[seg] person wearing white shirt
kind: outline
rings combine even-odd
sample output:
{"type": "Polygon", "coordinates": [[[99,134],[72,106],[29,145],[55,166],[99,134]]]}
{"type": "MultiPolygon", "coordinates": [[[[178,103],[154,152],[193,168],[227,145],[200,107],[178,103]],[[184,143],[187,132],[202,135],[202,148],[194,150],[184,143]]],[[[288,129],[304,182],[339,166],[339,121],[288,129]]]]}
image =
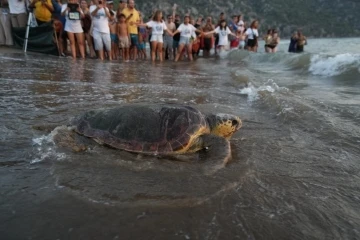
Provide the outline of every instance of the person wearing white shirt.
{"type": "Polygon", "coordinates": [[[81,57],[81,58],[85,58],[84,36],[83,29],[81,23],[81,18],[84,18],[84,14],[80,7],[80,6],[77,1],[78,0],[68,0],[68,3],[62,5],[61,14],[63,16],[65,16],[66,20],[64,29],[67,33],[67,35],[70,41],[70,45],[72,56],[75,60],[76,58],[76,45],[75,47],[76,41],[77,41],[81,57]],[[75,9],[70,9],[72,8],[77,8],[75,9]],[[75,42],[75,38],[76,36],[76,40],[75,42]]]}
{"type": "Polygon", "coordinates": [[[25,1],[27,0],[8,0],[11,18],[11,23],[12,27],[26,27],[28,16],[25,1]]]}
{"type": "Polygon", "coordinates": [[[163,61],[163,52],[162,54],[163,48],[163,35],[165,30],[170,36],[173,36],[172,32],[168,29],[165,23],[162,19],[162,12],[158,10],[159,11],[156,11],[151,21],[150,21],[145,24],[138,24],[138,26],[144,26],[148,27],[152,29],[152,33],[150,41],[151,43],[151,57],[152,61],[156,61],[156,54],[158,54],[160,61],[163,61]]]}
{"type": "Polygon", "coordinates": [[[196,36],[195,32],[197,32],[201,33],[201,31],[197,29],[191,24],[190,23],[190,17],[185,15],[184,20],[184,21],[173,34],[174,35],[178,33],[180,33],[180,38],[179,45],[176,57],[175,58],[175,63],[179,60],[181,55],[184,48],[185,47],[187,47],[187,51],[189,59],[191,62],[193,60],[192,53],[192,42],[195,40],[196,36]]]}
{"type": "Polygon", "coordinates": [[[237,24],[238,30],[240,30],[240,32],[243,32],[245,27],[245,24],[243,20],[243,16],[241,15],[239,15],[238,18],[239,20],[237,24]]]}
{"type": "Polygon", "coordinates": [[[90,10],[89,10],[92,17],[93,29],[93,33],[92,31],[94,42],[94,46],[96,51],[97,50],[99,54],[99,58],[104,61],[104,53],[103,48],[104,44],[109,57],[109,60],[112,60],[111,53],[111,46],[110,31],[108,23],[108,19],[112,19],[112,18],[107,7],[104,7],[104,3],[103,0],[98,0],[96,4],[97,5],[94,5],[90,6],[90,10]]]}
{"type": "Polygon", "coordinates": [[[224,50],[228,47],[229,43],[228,39],[228,35],[232,35],[236,37],[236,34],[232,33],[228,26],[227,25],[226,20],[221,20],[218,27],[215,28],[215,30],[208,32],[204,33],[207,35],[208,34],[213,34],[215,33],[219,35],[219,39],[218,46],[220,51],[224,50]]]}
{"type": "Polygon", "coordinates": [[[247,47],[248,51],[257,52],[258,40],[259,35],[258,30],[258,24],[259,24],[257,20],[256,20],[251,23],[250,28],[247,29],[245,33],[247,40],[247,47]]]}

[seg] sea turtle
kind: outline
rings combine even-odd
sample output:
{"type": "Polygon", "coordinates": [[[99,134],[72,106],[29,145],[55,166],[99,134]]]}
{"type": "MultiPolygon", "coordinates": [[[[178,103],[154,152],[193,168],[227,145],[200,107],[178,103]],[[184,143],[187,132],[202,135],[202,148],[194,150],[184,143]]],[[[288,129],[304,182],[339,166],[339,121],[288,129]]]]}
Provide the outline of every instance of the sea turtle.
{"type": "Polygon", "coordinates": [[[230,156],[230,146],[229,139],[242,125],[240,118],[236,116],[228,114],[213,114],[205,115],[195,108],[191,106],[164,104],[159,105],[153,104],[128,104],[116,108],[86,112],[72,121],[73,126],[72,131],[62,131],[58,130],[54,138],[55,142],[72,147],[73,150],[77,151],[86,149],[86,146],[79,139],[79,135],[93,139],[98,143],[110,146],[114,148],[131,152],[156,155],[173,155],[196,152],[200,150],[204,150],[211,151],[213,157],[218,159],[220,156],[226,163],[230,156]]]}

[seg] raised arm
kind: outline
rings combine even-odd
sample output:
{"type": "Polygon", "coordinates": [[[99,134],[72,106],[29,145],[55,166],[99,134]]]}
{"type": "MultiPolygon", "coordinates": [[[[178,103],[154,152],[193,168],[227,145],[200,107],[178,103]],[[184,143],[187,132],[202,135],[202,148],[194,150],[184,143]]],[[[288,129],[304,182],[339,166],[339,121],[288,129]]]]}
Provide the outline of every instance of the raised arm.
{"type": "Polygon", "coordinates": [[[177,5],[176,3],[174,4],[172,10],[173,8],[172,16],[174,22],[175,20],[175,18],[177,5]]]}
{"type": "Polygon", "coordinates": [[[45,1],[41,3],[51,12],[55,11],[54,10],[53,6],[50,0],[50,4],[48,1],[45,1]]]}
{"type": "Polygon", "coordinates": [[[97,1],[96,8],[91,12],[91,16],[96,16],[97,12],[102,8],[103,8],[103,5],[98,3],[97,1]]]}

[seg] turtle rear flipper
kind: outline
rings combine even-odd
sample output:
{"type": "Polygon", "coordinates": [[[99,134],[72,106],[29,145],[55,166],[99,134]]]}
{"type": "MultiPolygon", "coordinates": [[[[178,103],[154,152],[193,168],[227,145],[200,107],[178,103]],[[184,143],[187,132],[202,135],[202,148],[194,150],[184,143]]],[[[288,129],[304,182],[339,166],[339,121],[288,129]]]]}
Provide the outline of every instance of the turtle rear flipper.
{"type": "Polygon", "coordinates": [[[201,136],[199,140],[201,141],[201,145],[203,150],[200,151],[200,158],[206,162],[206,174],[211,174],[224,167],[231,158],[231,151],[230,142],[224,138],[211,134],[206,134],[201,136]]]}

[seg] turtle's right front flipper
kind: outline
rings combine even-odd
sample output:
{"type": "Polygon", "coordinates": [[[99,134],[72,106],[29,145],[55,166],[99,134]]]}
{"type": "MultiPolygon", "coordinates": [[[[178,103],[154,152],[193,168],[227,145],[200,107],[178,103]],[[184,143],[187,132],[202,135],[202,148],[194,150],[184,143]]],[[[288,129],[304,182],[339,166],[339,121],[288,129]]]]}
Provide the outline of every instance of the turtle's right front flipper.
{"type": "Polygon", "coordinates": [[[201,159],[204,159],[204,164],[206,164],[206,173],[211,174],[224,167],[231,158],[231,151],[230,142],[224,138],[211,134],[207,134],[200,137],[200,141],[202,149],[199,153],[201,159]]]}

